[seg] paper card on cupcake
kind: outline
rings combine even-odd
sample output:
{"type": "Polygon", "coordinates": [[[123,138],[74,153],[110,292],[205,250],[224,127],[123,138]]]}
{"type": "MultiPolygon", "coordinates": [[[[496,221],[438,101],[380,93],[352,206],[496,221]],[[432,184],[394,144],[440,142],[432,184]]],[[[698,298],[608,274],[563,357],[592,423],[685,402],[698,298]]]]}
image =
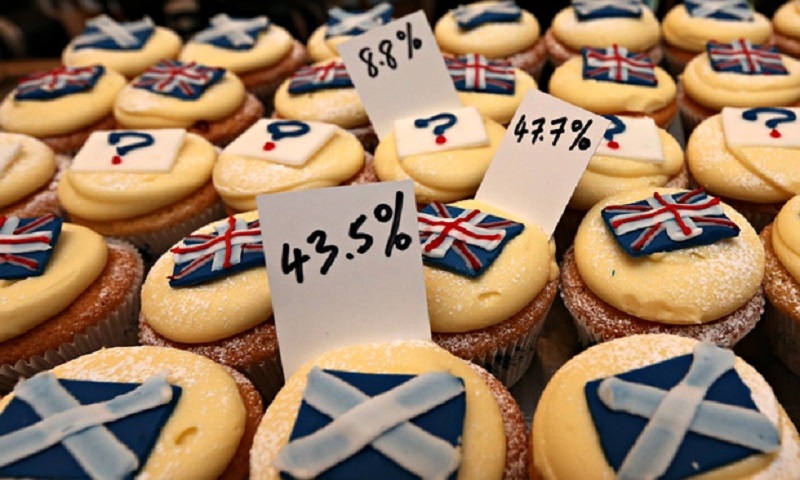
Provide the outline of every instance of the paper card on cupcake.
{"type": "Polygon", "coordinates": [[[476,107],[465,107],[425,116],[400,119],[395,122],[395,131],[398,157],[402,159],[409,156],[420,154],[488,145],[489,139],[482,118],[476,107]]]}
{"type": "Polygon", "coordinates": [[[185,139],[186,131],[182,129],[159,129],[155,130],[131,130],[99,131],[92,133],[74,159],[71,168],[73,172],[166,173],[171,171],[185,139]]]}
{"type": "Polygon", "coordinates": [[[0,174],[2,174],[7,167],[16,159],[21,151],[21,142],[13,142],[9,143],[0,145],[0,174]]]}
{"type": "Polygon", "coordinates": [[[290,166],[302,166],[321,148],[326,144],[335,133],[337,129],[335,125],[318,122],[306,122],[295,120],[262,119],[257,122],[224,149],[224,153],[230,153],[265,160],[290,166]]]}
{"type": "Polygon", "coordinates": [[[602,155],[612,157],[622,158],[651,163],[661,164],[665,161],[661,142],[657,127],[653,119],[649,117],[633,117],[606,115],[605,118],[611,121],[611,124],[604,134],[603,139],[598,146],[595,155],[602,155]]]}
{"type": "Polygon", "coordinates": [[[794,148],[800,147],[800,108],[770,107],[763,107],[746,109],[725,107],[722,111],[721,115],[726,144],[731,147],[771,147],[794,148]]]}

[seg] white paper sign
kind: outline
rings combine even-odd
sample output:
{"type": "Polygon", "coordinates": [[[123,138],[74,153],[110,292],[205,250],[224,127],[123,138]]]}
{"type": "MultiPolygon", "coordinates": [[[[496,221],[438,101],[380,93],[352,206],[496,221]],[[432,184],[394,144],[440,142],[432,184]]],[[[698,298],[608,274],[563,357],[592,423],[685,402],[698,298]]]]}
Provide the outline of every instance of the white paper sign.
{"type": "Polygon", "coordinates": [[[606,116],[611,122],[594,154],[628,159],[650,163],[661,164],[665,162],[661,140],[658,129],[653,119],[648,117],[606,116]]]}
{"type": "Polygon", "coordinates": [[[22,146],[20,142],[13,142],[5,144],[0,144],[0,174],[16,159],[20,152],[22,146]]]}
{"type": "Polygon", "coordinates": [[[514,213],[539,226],[548,236],[552,234],[575,188],[610,122],[606,119],[537,90],[532,90],[527,93],[515,115],[476,194],[477,199],[514,213]]]}
{"type": "Polygon", "coordinates": [[[396,141],[398,157],[402,159],[412,155],[488,145],[489,139],[482,118],[476,107],[464,107],[457,109],[423,117],[402,119],[395,122],[396,141]]]}
{"type": "Polygon", "coordinates": [[[800,108],[766,107],[745,109],[741,108],[726,108],[721,111],[722,123],[726,144],[730,146],[771,147],[795,148],[800,147],[800,108]]]}
{"type": "Polygon", "coordinates": [[[332,349],[362,343],[403,339],[431,339],[412,181],[403,181],[263,195],[256,197],[263,234],[265,255],[283,367],[287,378],[304,363],[332,349]]]}
{"type": "Polygon", "coordinates": [[[224,149],[222,153],[230,153],[260,159],[291,166],[302,166],[321,148],[327,143],[337,130],[335,125],[318,122],[306,122],[290,120],[261,119],[253,125],[224,149]]]}
{"type": "Polygon", "coordinates": [[[101,172],[140,173],[167,173],[171,171],[185,139],[186,131],[182,129],[158,129],[154,130],[131,130],[97,131],[92,133],[74,159],[70,169],[75,172],[101,172]]]}
{"type": "Polygon", "coordinates": [[[440,112],[453,110],[462,106],[430,27],[423,11],[418,11],[380,27],[374,28],[338,46],[338,49],[379,139],[391,132],[396,119],[427,116],[440,112]]]}

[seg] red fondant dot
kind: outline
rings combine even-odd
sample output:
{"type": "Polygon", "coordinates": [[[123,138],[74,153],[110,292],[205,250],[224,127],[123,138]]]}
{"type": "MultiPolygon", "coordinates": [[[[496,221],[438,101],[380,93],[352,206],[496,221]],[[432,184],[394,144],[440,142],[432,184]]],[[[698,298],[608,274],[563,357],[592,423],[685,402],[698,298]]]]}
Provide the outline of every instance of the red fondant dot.
{"type": "Polygon", "coordinates": [[[111,163],[114,165],[118,165],[122,163],[122,159],[120,156],[116,155],[112,157],[111,163]]]}
{"type": "Polygon", "coordinates": [[[262,150],[269,151],[273,150],[276,146],[275,142],[269,141],[265,143],[262,150]]]}
{"type": "Polygon", "coordinates": [[[770,136],[773,138],[781,138],[781,133],[775,129],[772,129],[770,133],[770,136]]]}
{"type": "Polygon", "coordinates": [[[444,144],[448,140],[442,135],[440,135],[436,137],[436,143],[440,145],[444,144]]]}
{"type": "Polygon", "coordinates": [[[617,141],[611,141],[606,145],[611,149],[617,149],[620,147],[617,141]]]}

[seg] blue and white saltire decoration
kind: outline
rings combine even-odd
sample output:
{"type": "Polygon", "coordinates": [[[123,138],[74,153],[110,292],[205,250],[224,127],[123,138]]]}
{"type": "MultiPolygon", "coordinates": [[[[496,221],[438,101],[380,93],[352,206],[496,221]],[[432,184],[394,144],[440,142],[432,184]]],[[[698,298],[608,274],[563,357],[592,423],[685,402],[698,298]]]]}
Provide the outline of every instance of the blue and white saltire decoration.
{"type": "Polygon", "coordinates": [[[788,75],[788,71],[783,62],[781,55],[776,46],[753,45],[749,40],[740,39],[731,43],[724,43],[708,42],[706,48],[711,66],[715,71],[753,75],[788,75]]]}
{"type": "Polygon", "coordinates": [[[291,78],[288,90],[290,94],[298,94],[309,93],[321,90],[325,90],[339,88],[352,88],[353,84],[344,64],[341,59],[335,59],[320,65],[306,66],[299,68],[291,78]]]}
{"type": "Polygon", "coordinates": [[[329,15],[326,25],[326,38],[337,36],[356,36],[366,32],[373,28],[385,25],[390,21],[393,13],[393,6],[387,2],[383,2],[366,11],[360,12],[348,12],[336,6],[328,11],[329,15]]]}
{"type": "Polygon", "coordinates": [[[639,0],[573,0],[572,6],[578,20],[581,21],[588,21],[609,18],[640,18],[642,14],[642,2],[639,0]]]}
{"type": "Polygon", "coordinates": [[[217,83],[224,77],[226,70],[221,68],[203,66],[193,62],[189,63],[164,59],[157,64],[149,68],[133,82],[132,86],[159,94],[183,100],[196,100],[210,87],[217,83]]]}
{"type": "Polygon", "coordinates": [[[254,46],[259,35],[270,26],[270,21],[265,15],[247,19],[230,18],[227,14],[218,14],[210,19],[210,26],[192,37],[193,42],[210,44],[220,48],[232,50],[248,50],[254,46]]]}
{"type": "Polygon", "coordinates": [[[21,80],[15,90],[14,95],[14,100],[50,100],[76,93],[84,92],[93,89],[99,79],[105,73],[105,68],[99,64],[93,66],[77,67],[59,66],[49,71],[31,74],[21,80]]]}
{"type": "Polygon", "coordinates": [[[63,222],[61,218],[51,214],[40,217],[22,218],[14,216],[0,216],[0,279],[11,280],[23,279],[42,275],[50,259],[61,232],[63,222]]]}
{"type": "Polygon", "coordinates": [[[631,53],[626,48],[615,44],[609,47],[600,49],[586,47],[582,48],[583,66],[582,75],[584,79],[611,82],[622,84],[652,87],[657,86],[657,79],[655,73],[655,66],[649,56],[643,53],[631,53]]]}
{"type": "Polygon", "coordinates": [[[754,21],[753,11],[746,0],[685,0],[685,8],[691,17],[713,19],[727,21],[754,21]]]}
{"type": "Polygon", "coordinates": [[[472,53],[459,57],[445,57],[446,66],[457,90],[462,91],[508,95],[514,95],[515,89],[515,71],[510,62],[503,60],[491,60],[479,54],[472,53]]]}
{"type": "Polygon", "coordinates": [[[153,34],[155,27],[152,20],[148,17],[132,22],[118,23],[106,15],[101,15],[87,21],[85,30],[73,40],[72,45],[74,50],[89,48],[108,50],[140,50],[153,34]]]}
{"type": "Polygon", "coordinates": [[[453,11],[453,15],[459,28],[466,30],[472,29],[486,24],[495,23],[503,23],[518,22],[521,18],[522,12],[519,6],[512,0],[504,0],[497,2],[484,3],[465,5],[460,5],[453,11]]]}

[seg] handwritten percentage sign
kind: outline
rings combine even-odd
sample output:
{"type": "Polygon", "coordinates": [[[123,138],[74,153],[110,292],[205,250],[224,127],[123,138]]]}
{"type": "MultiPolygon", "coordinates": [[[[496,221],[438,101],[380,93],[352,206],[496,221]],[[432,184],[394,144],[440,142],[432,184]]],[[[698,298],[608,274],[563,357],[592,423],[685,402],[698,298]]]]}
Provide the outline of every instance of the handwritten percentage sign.
{"type": "Polygon", "coordinates": [[[591,140],[585,137],[585,135],[593,121],[590,119],[585,123],[578,119],[572,121],[571,126],[571,130],[576,133],[579,132],[569,148],[570,152],[577,146],[582,152],[591,147],[591,140]]]}
{"type": "Polygon", "coordinates": [[[410,22],[406,22],[405,27],[405,31],[399,29],[396,33],[396,37],[401,41],[406,40],[408,52],[408,60],[413,59],[414,50],[418,50],[422,47],[422,43],[421,39],[413,37],[412,26],[410,22]]]}
{"type": "Polygon", "coordinates": [[[384,252],[387,257],[391,257],[392,251],[396,248],[402,251],[407,249],[411,243],[411,237],[404,233],[398,232],[400,223],[402,217],[403,203],[404,196],[403,192],[396,192],[394,208],[386,204],[381,204],[375,207],[374,211],[374,215],[377,220],[382,223],[392,222],[389,235],[384,252]]]}

